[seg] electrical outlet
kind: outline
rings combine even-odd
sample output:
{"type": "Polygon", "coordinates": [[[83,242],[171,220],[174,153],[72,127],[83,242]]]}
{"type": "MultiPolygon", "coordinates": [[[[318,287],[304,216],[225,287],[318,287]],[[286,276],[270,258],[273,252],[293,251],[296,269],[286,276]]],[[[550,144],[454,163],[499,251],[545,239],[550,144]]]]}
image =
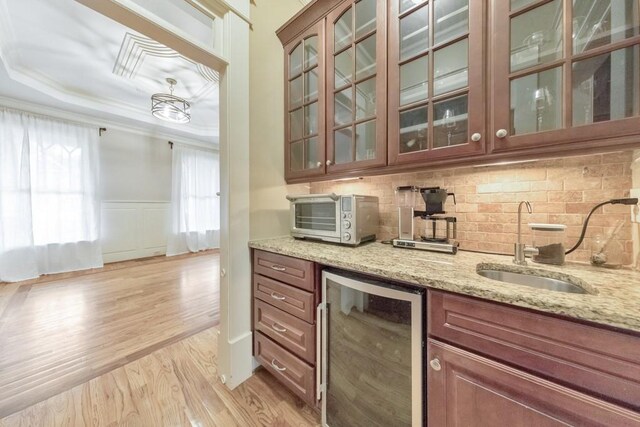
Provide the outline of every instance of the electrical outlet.
{"type": "MultiPolygon", "coordinates": [[[[632,207],[631,220],[636,223],[640,223],[640,206],[636,205],[637,206],[632,207]]],[[[639,198],[640,200],[640,188],[636,189],[632,189],[630,195],[633,198],[639,198]]]]}

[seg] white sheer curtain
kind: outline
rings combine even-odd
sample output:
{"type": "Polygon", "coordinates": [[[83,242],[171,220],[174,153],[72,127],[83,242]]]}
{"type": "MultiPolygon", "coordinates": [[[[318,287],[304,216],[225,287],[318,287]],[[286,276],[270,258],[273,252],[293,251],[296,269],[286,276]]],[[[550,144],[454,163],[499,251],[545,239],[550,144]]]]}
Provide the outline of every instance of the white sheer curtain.
{"type": "Polygon", "coordinates": [[[219,156],[216,152],[174,144],[172,155],[172,201],[171,205],[172,217],[172,230],[168,240],[167,255],[171,256],[188,252],[194,252],[219,247],[220,211],[220,206],[218,194],[219,188],[219,156]]]}
{"type": "Polygon", "coordinates": [[[36,277],[42,274],[54,273],[99,267],[103,266],[99,234],[98,164],[99,148],[97,129],[6,109],[0,109],[0,281],[18,281],[36,277]]]}

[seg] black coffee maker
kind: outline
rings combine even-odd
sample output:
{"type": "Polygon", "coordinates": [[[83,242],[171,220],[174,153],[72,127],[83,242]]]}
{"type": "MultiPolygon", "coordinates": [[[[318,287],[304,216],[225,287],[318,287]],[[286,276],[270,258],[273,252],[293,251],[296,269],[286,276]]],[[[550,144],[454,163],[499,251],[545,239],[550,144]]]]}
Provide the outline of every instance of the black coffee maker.
{"type": "Polygon", "coordinates": [[[405,186],[396,188],[396,198],[399,210],[399,238],[392,240],[393,246],[456,254],[458,249],[459,243],[455,240],[457,236],[457,221],[456,217],[446,215],[444,207],[446,201],[449,196],[453,197],[454,204],[456,203],[455,194],[439,187],[431,187],[419,188],[411,186],[405,186]],[[406,195],[414,195],[419,192],[425,204],[425,210],[415,210],[412,202],[413,198],[406,195]],[[424,221],[419,227],[421,232],[418,240],[414,236],[414,218],[420,218],[424,221]]]}

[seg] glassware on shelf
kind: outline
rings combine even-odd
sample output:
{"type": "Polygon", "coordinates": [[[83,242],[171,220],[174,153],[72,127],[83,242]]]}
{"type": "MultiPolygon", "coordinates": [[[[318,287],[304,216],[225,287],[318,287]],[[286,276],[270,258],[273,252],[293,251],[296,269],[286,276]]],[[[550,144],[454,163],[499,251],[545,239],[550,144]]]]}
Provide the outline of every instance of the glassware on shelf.
{"type": "Polygon", "coordinates": [[[444,125],[447,130],[447,136],[448,146],[451,146],[451,140],[453,133],[456,128],[457,124],[457,120],[456,120],[454,111],[451,109],[446,109],[443,118],[444,125]]]}
{"type": "Polygon", "coordinates": [[[532,104],[533,110],[536,114],[537,126],[536,131],[543,129],[543,121],[544,113],[546,109],[552,106],[553,100],[549,90],[546,86],[535,90],[533,94],[533,102],[532,104]]]}

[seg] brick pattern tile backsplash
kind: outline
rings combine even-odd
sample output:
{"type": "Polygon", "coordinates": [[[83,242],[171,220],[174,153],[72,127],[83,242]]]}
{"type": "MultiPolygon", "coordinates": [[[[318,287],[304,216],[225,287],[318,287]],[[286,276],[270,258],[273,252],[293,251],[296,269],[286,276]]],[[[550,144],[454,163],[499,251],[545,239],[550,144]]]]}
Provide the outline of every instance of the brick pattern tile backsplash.
{"type": "MultiPolygon", "coordinates": [[[[567,225],[565,245],[567,249],[578,240],[583,222],[591,208],[600,202],[615,198],[629,197],[632,186],[632,172],[633,152],[626,151],[613,153],[554,159],[499,166],[470,167],[444,170],[424,171],[402,174],[368,177],[357,181],[319,182],[310,184],[310,192],[378,195],[380,203],[380,224],[378,238],[384,240],[398,236],[398,218],[394,192],[396,186],[409,185],[444,188],[456,194],[457,206],[450,197],[446,205],[446,210],[458,218],[458,238],[462,249],[508,254],[512,254],[516,235],[518,203],[523,200],[531,201],[533,215],[523,214],[524,242],[531,243],[532,235],[525,223],[551,223],[567,225]]],[[[596,211],[591,220],[585,241],[567,260],[589,261],[595,235],[609,236],[621,220],[623,224],[612,243],[623,247],[625,266],[633,263],[633,249],[630,207],[608,205],[596,211]]],[[[416,230],[420,226],[421,221],[416,219],[416,230]]]]}

